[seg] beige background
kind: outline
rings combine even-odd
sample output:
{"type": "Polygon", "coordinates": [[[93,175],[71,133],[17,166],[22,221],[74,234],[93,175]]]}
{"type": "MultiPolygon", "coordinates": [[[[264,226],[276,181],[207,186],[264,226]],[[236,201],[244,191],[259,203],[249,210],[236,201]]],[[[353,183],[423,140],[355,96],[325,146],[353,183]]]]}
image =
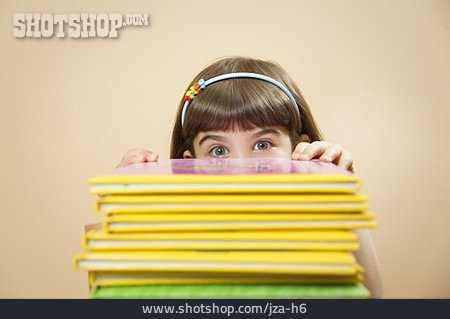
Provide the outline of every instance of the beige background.
{"type": "Polygon", "coordinates": [[[246,55],[276,60],[284,66],[301,88],[327,140],[341,144],[353,153],[357,173],[364,179],[364,194],[369,195],[372,209],[378,216],[379,226],[373,233],[380,260],[386,298],[421,298],[450,297],[449,131],[450,81],[450,1],[427,1],[245,1],[239,0],[191,2],[172,1],[68,1],[0,1],[0,298],[83,298],[87,296],[86,273],[73,270],[72,258],[81,250],[82,225],[102,219],[93,210],[93,199],[88,193],[87,178],[114,168],[127,148],[144,147],[157,151],[163,159],[168,158],[170,133],[176,108],[186,85],[196,73],[216,58],[227,55],[246,55]],[[149,27],[127,27],[119,29],[119,39],[13,38],[12,15],[18,13],[149,13],[151,22],[149,27]]]}

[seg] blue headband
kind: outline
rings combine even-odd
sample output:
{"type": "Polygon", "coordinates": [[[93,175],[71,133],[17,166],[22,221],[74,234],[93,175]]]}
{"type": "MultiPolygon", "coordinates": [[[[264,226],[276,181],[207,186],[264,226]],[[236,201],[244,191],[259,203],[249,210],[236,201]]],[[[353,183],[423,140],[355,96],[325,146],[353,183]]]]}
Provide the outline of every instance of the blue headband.
{"type": "Polygon", "coordinates": [[[230,73],[217,76],[210,79],[206,81],[201,79],[197,82],[186,92],[185,99],[181,115],[181,122],[182,126],[183,126],[187,109],[191,101],[198,95],[200,91],[204,89],[209,85],[216,82],[227,79],[236,78],[251,78],[266,81],[275,85],[281,89],[289,98],[292,102],[297,112],[300,117],[300,112],[298,104],[296,102],[294,97],[288,89],[284,85],[277,81],[267,76],[259,74],[253,73],[244,73],[230,73]]]}

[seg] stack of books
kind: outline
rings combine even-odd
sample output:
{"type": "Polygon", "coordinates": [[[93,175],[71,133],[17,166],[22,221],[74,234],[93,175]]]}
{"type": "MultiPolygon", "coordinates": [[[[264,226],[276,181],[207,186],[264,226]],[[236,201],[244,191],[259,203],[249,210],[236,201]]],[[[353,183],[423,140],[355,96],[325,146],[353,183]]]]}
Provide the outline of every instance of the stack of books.
{"type": "Polygon", "coordinates": [[[153,163],[136,164],[117,169],[111,174],[90,178],[90,193],[97,195],[96,210],[105,214],[102,230],[90,231],[84,235],[84,252],[75,258],[75,268],[89,271],[92,298],[299,298],[307,297],[316,298],[364,298],[370,295],[362,283],[364,270],[357,263],[353,253],[360,247],[354,229],[375,227],[374,215],[368,212],[367,196],[359,194],[361,182],[358,177],[332,164],[315,161],[295,161],[280,158],[260,159],[177,159],[153,163]]]}

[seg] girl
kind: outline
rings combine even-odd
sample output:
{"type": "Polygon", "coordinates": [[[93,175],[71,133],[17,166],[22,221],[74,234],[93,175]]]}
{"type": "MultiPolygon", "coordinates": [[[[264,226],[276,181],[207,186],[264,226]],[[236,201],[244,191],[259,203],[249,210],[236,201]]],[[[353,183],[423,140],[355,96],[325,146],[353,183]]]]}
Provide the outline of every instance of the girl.
{"type": "MultiPolygon", "coordinates": [[[[314,120],[309,107],[296,85],[282,68],[273,62],[243,57],[223,58],[212,64],[198,74],[188,87],[187,93],[180,102],[172,135],[170,158],[195,158],[218,157],[227,158],[290,157],[294,160],[309,160],[315,158],[327,162],[332,162],[353,172],[351,154],[339,145],[323,141],[321,134],[314,120]]],[[[365,284],[375,298],[381,297],[381,286],[376,255],[368,230],[362,230],[358,232],[360,238],[361,248],[356,254],[358,261],[365,269],[365,284]]],[[[135,163],[157,161],[158,155],[152,151],[141,149],[131,149],[123,157],[118,167],[135,163]]]]}
{"type": "MultiPolygon", "coordinates": [[[[295,101],[291,101],[288,95],[275,84],[256,78],[228,78],[211,84],[205,92],[195,94],[191,97],[184,96],[179,106],[172,137],[170,158],[237,157],[291,157],[296,160],[309,160],[316,157],[325,162],[333,162],[339,166],[352,170],[352,159],[350,153],[339,145],[329,143],[323,140],[308,105],[296,85],[279,65],[272,62],[248,58],[234,57],[217,61],[199,73],[187,88],[190,88],[201,79],[211,79],[215,76],[239,72],[248,72],[267,76],[275,80],[290,92],[295,101]],[[252,145],[251,151],[237,147],[243,142],[250,143],[252,137],[261,132],[263,128],[273,128],[271,132],[257,136],[258,144],[252,145]],[[219,132],[224,143],[211,147],[211,141],[219,141],[214,132],[219,132]],[[187,99],[188,105],[184,107],[187,99]]],[[[129,149],[118,166],[157,160],[158,155],[152,151],[140,149],[129,149]]]]}

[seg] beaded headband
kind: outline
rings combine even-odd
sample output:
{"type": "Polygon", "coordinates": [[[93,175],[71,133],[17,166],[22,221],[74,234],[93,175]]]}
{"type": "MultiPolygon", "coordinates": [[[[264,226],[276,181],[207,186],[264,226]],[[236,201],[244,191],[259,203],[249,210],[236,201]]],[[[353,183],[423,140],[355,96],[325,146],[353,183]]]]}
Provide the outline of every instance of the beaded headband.
{"type": "Polygon", "coordinates": [[[192,86],[190,88],[185,95],[185,103],[184,103],[181,115],[181,123],[183,127],[186,112],[189,105],[192,100],[198,95],[200,91],[205,89],[209,85],[213,83],[227,79],[238,78],[248,78],[259,79],[271,83],[275,85],[279,88],[287,95],[294,105],[297,112],[300,117],[300,112],[298,104],[296,102],[294,96],[290,92],[284,85],[277,81],[267,76],[261,74],[251,73],[230,73],[217,76],[205,81],[204,79],[201,79],[192,86]]]}

